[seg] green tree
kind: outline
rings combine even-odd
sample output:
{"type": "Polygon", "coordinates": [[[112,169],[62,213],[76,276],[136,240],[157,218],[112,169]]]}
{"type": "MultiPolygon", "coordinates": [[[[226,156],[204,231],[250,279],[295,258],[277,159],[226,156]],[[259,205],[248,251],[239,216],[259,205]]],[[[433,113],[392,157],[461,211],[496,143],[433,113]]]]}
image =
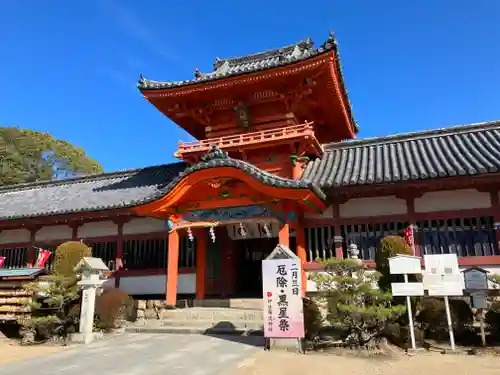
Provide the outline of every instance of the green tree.
{"type": "Polygon", "coordinates": [[[51,134],[14,127],[0,127],[0,186],[28,182],[43,181],[102,172],[103,168],[100,164],[86,155],[84,150],[73,145],[69,142],[55,139],[51,134]]]}
{"type": "Polygon", "coordinates": [[[379,248],[376,254],[375,263],[376,261],[376,268],[380,275],[378,282],[380,288],[386,291],[391,291],[391,281],[396,282],[403,282],[403,280],[395,280],[404,277],[402,276],[390,275],[388,259],[399,254],[412,255],[412,250],[407,244],[404,238],[399,236],[386,236],[381,240],[379,248]]]}
{"type": "Polygon", "coordinates": [[[34,296],[33,300],[26,303],[31,310],[31,318],[19,321],[22,327],[21,332],[24,344],[32,344],[36,337],[46,340],[56,336],[61,336],[67,339],[68,334],[75,331],[80,311],[80,295],[77,285],[78,279],[74,269],[82,257],[92,257],[92,249],[82,242],[70,241],[58,246],[55,252],[54,269],[53,273],[23,287],[34,296]]]}
{"type": "Polygon", "coordinates": [[[355,260],[340,260],[334,258],[321,262],[325,268],[325,272],[317,273],[311,277],[316,283],[320,298],[327,302],[328,308],[327,318],[331,325],[346,332],[346,343],[358,346],[374,347],[378,338],[384,331],[389,324],[397,320],[406,310],[405,306],[391,306],[392,294],[377,288],[377,284],[380,274],[375,271],[366,271],[362,263],[355,260]]]}

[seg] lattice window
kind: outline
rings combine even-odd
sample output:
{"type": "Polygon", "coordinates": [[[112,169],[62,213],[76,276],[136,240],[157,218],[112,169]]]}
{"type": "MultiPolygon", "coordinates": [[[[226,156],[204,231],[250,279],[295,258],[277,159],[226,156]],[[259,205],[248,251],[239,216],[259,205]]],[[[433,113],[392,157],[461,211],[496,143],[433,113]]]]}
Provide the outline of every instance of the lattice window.
{"type": "Polygon", "coordinates": [[[335,256],[335,246],[333,240],[335,235],[334,232],[334,227],[330,226],[321,227],[305,228],[305,233],[307,261],[314,261],[319,259],[324,260],[335,256]]]}
{"type": "Polygon", "coordinates": [[[360,251],[359,257],[364,260],[375,260],[375,255],[380,243],[380,240],[387,235],[402,235],[404,230],[409,224],[405,222],[389,222],[391,223],[367,224],[354,224],[341,226],[343,241],[344,258],[348,258],[347,249],[348,245],[355,243],[360,251]]]}
{"type": "Polygon", "coordinates": [[[500,255],[495,233],[493,217],[490,216],[486,217],[477,217],[457,218],[445,220],[429,220],[417,222],[417,231],[416,235],[422,254],[438,254],[457,253],[458,256],[485,256],[500,255]]]}
{"type": "Polygon", "coordinates": [[[89,241],[86,245],[92,248],[92,256],[97,258],[101,258],[106,265],[110,270],[115,270],[116,261],[117,241],[97,242],[93,242],[89,241]]]}
{"type": "MultiPolygon", "coordinates": [[[[124,253],[123,260],[125,269],[133,270],[154,269],[166,269],[168,260],[168,237],[153,239],[136,239],[124,241],[124,253]]],[[[196,263],[196,238],[192,242],[185,236],[181,236],[179,240],[179,267],[195,267],[196,263]]]]}
{"type": "Polygon", "coordinates": [[[24,247],[20,248],[0,248],[0,257],[6,257],[3,268],[22,268],[26,267],[28,260],[28,248],[24,247]]]}

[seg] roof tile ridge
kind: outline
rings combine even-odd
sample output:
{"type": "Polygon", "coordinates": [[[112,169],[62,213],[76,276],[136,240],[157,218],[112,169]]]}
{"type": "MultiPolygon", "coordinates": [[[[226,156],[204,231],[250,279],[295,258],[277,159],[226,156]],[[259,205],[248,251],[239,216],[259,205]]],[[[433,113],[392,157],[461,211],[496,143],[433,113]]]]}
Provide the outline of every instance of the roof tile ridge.
{"type": "Polygon", "coordinates": [[[184,164],[181,162],[177,162],[173,163],[163,164],[144,167],[126,169],[122,170],[107,172],[97,173],[81,176],[73,177],[57,180],[47,180],[24,183],[2,186],[0,186],[0,193],[12,192],[34,188],[63,185],[74,184],[82,182],[93,181],[108,179],[112,177],[125,176],[148,169],[164,167],[180,164],[184,164]]]}
{"type": "Polygon", "coordinates": [[[323,145],[325,152],[336,150],[368,146],[372,146],[402,142],[407,141],[440,137],[458,134],[463,134],[486,131],[490,131],[497,128],[500,129],[500,120],[491,121],[461,125],[457,125],[449,127],[424,130],[420,131],[396,134],[384,136],[378,136],[348,141],[336,142],[323,145]]]}

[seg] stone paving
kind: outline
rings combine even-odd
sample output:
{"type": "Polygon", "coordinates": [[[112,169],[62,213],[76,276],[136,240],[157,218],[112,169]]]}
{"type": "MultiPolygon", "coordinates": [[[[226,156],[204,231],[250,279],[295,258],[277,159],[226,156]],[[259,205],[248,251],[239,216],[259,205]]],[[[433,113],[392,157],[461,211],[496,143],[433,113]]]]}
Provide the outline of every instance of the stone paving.
{"type": "Polygon", "coordinates": [[[6,364],[0,366],[0,375],[10,375],[18,373],[44,375],[64,374],[93,375],[103,374],[110,375],[152,375],[161,374],[218,375],[226,373],[249,357],[262,349],[263,337],[242,337],[238,336],[216,337],[197,335],[132,334],[130,333],[96,342],[86,346],[80,345],[70,346],[57,353],[44,356],[31,358],[6,364]]]}

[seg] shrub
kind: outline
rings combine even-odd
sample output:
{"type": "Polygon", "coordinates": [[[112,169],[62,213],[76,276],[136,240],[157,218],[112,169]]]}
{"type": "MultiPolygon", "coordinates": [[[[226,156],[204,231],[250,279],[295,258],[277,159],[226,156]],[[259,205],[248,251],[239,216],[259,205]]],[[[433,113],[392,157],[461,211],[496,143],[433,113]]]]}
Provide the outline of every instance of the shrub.
{"type": "MultiPolygon", "coordinates": [[[[448,326],[446,314],[445,304],[443,299],[434,297],[426,297],[422,299],[421,305],[421,309],[417,316],[417,321],[421,323],[424,330],[427,336],[438,341],[443,341],[448,340],[448,326]]],[[[450,299],[450,311],[453,327],[457,334],[460,335],[471,329],[473,321],[473,313],[469,306],[464,300],[458,299],[450,299]]]]}
{"type": "Polygon", "coordinates": [[[361,262],[350,260],[340,260],[333,258],[321,262],[325,267],[325,272],[318,273],[312,276],[317,286],[319,296],[328,303],[328,314],[327,319],[332,326],[348,332],[346,344],[371,348],[377,341],[379,337],[384,331],[387,325],[398,319],[407,309],[403,306],[395,306],[391,304],[392,295],[373,286],[380,275],[376,272],[366,272],[361,262]]]}
{"type": "MultiPolygon", "coordinates": [[[[384,332],[385,337],[393,344],[402,348],[407,348],[411,347],[411,340],[409,326],[398,323],[390,323],[384,332]]],[[[424,342],[424,334],[422,330],[417,327],[414,327],[415,341],[417,346],[422,346],[424,342]]]]}
{"type": "Polygon", "coordinates": [[[109,288],[103,290],[102,294],[96,297],[95,314],[98,328],[105,330],[109,330],[119,328],[121,327],[127,308],[131,306],[132,300],[130,296],[125,292],[116,288],[109,288]]]}
{"type": "Polygon", "coordinates": [[[389,264],[388,259],[397,255],[400,254],[412,255],[412,250],[407,244],[404,238],[399,236],[386,236],[381,241],[375,258],[377,271],[381,274],[378,283],[379,287],[384,290],[390,290],[391,278],[392,280],[389,270],[389,264]]]}
{"type": "Polygon", "coordinates": [[[55,274],[65,277],[74,277],[75,275],[74,269],[83,257],[92,257],[92,249],[82,242],[74,241],[68,241],[58,246],[55,252],[55,257],[53,270],[55,274]]]}
{"type": "Polygon", "coordinates": [[[312,340],[318,333],[322,325],[323,319],[322,315],[318,306],[316,302],[309,298],[305,297],[303,300],[303,311],[304,317],[305,335],[308,340],[312,340]]]}

